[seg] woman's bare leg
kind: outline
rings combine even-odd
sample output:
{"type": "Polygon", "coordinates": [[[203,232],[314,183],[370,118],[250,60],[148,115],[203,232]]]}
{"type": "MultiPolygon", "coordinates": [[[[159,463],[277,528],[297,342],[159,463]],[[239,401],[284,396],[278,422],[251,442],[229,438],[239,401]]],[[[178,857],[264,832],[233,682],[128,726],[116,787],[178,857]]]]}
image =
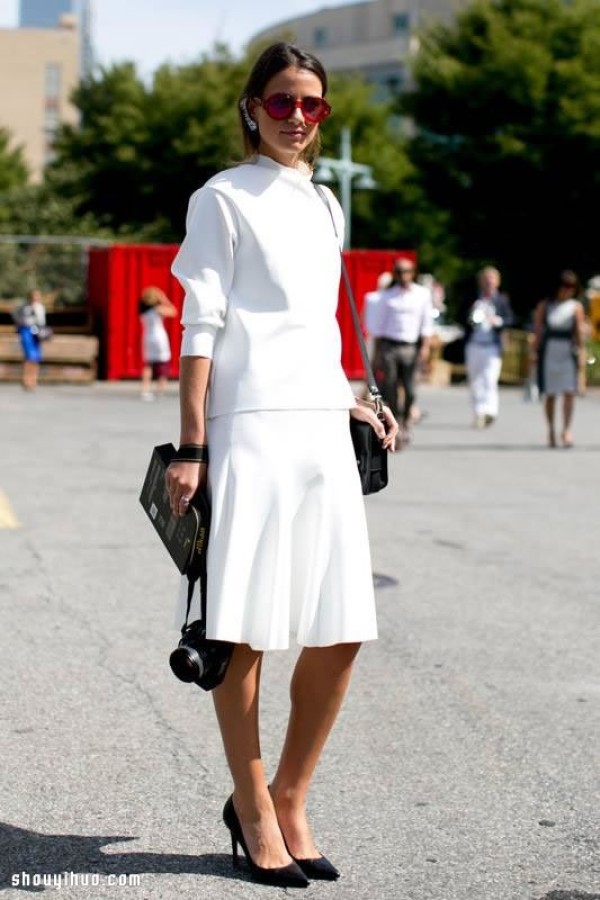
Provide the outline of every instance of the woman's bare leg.
{"type": "Polygon", "coordinates": [[[23,365],[23,372],[22,381],[23,387],[29,390],[35,390],[38,382],[39,368],[39,364],[33,361],[26,360],[23,365]]]}
{"type": "Polygon", "coordinates": [[[253,861],[261,867],[274,868],[289,865],[292,861],[286,849],[266,782],[260,748],[259,727],[259,694],[262,653],[251,649],[248,645],[236,645],[224,682],[212,692],[227,760],[234,783],[234,807],[241,823],[248,848],[253,861]]]}
{"type": "Polygon", "coordinates": [[[545,396],[544,403],[545,414],[548,426],[548,444],[553,447],[556,446],[556,440],[554,426],[555,400],[555,396],[545,396]]]}
{"type": "Polygon", "coordinates": [[[147,395],[151,393],[152,389],[152,366],[145,364],[142,370],[142,394],[147,395]]]}
{"type": "Polygon", "coordinates": [[[569,392],[564,394],[563,399],[563,420],[562,441],[565,446],[571,446],[573,441],[571,430],[571,425],[573,416],[575,399],[575,395],[569,392]]]}
{"type": "Polygon", "coordinates": [[[291,708],[286,737],[278,768],[270,787],[280,826],[291,854],[297,859],[314,859],[320,855],[314,843],[306,817],[305,806],[309,785],[323,748],[335,722],[348,688],[354,660],[360,648],[359,642],[326,647],[304,648],[298,659],[291,683],[291,708]]]}

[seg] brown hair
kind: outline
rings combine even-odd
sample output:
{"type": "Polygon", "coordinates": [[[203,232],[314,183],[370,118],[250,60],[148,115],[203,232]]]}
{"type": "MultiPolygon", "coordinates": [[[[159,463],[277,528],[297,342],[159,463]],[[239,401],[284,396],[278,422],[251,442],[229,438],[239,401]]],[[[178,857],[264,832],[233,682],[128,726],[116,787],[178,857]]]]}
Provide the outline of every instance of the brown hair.
{"type": "Polygon", "coordinates": [[[140,303],[145,304],[147,308],[157,305],[166,299],[166,295],[163,290],[155,286],[149,286],[144,288],[140,297],[140,303]]]}
{"type": "Polygon", "coordinates": [[[561,288],[568,287],[573,288],[576,296],[579,296],[581,292],[581,284],[578,275],[573,270],[567,269],[561,272],[555,288],[555,295],[557,295],[561,288]]]}
{"type": "MultiPolygon", "coordinates": [[[[240,96],[238,109],[243,138],[244,150],[247,157],[257,153],[261,140],[259,131],[250,129],[244,117],[244,109],[247,103],[255,97],[261,97],[269,81],[280,72],[290,67],[306,70],[316,75],[321,83],[323,96],[325,96],[328,88],[328,79],[322,63],[313,55],[288,42],[278,42],[266,48],[255,62],[240,96]]],[[[318,158],[321,146],[319,131],[317,130],[314,138],[303,152],[302,159],[312,167],[318,158]]]]}
{"type": "Polygon", "coordinates": [[[143,290],[139,299],[138,306],[138,311],[141,314],[158,305],[165,300],[168,300],[167,296],[163,290],[156,286],[146,286],[143,290]]]}

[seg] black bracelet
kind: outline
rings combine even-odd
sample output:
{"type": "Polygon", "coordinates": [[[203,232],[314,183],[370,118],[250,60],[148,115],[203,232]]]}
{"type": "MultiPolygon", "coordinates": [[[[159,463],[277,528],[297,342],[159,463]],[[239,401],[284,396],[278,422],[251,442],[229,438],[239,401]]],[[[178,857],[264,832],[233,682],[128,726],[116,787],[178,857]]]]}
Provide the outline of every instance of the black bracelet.
{"type": "Polygon", "coordinates": [[[182,444],[176,452],[173,458],[173,461],[181,461],[203,463],[208,463],[209,456],[208,451],[208,446],[205,444],[201,445],[193,444],[182,444]]]}

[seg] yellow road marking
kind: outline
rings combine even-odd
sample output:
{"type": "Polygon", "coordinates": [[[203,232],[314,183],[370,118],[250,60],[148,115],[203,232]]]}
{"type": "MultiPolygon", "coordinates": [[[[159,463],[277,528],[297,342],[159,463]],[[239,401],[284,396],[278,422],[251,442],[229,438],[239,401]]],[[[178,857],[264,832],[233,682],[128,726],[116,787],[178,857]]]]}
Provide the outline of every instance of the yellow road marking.
{"type": "Polygon", "coordinates": [[[0,529],[19,528],[20,524],[15,515],[8,499],[4,493],[0,490],[0,529]]]}

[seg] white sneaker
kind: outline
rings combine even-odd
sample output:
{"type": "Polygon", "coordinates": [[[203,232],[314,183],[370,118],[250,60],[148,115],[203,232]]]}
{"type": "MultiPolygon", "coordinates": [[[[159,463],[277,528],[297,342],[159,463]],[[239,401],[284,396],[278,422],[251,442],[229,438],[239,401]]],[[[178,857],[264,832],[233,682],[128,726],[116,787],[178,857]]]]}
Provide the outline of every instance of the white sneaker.
{"type": "Polygon", "coordinates": [[[155,395],[151,392],[142,392],[141,397],[142,400],[147,402],[151,402],[155,400],[155,395]]]}

